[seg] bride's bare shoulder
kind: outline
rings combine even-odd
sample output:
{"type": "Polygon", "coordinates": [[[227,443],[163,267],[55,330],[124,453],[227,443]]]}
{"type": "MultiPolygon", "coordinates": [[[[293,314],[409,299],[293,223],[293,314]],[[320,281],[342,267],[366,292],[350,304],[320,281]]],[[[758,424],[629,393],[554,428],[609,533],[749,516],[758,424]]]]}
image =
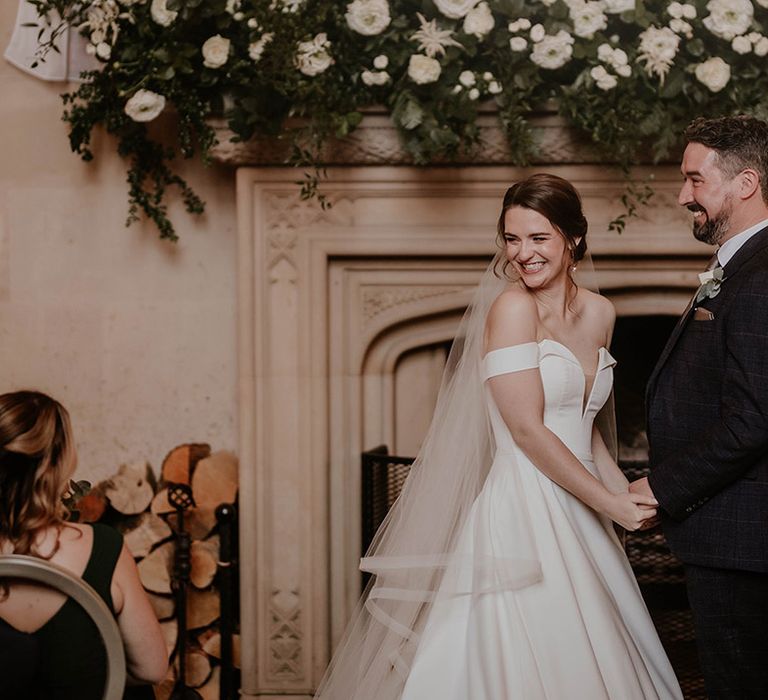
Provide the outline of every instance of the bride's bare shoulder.
{"type": "Polygon", "coordinates": [[[615,308],[612,302],[606,297],[590,290],[580,288],[579,292],[585,315],[606,323],[613,325],[616,315],[615,308]]]}
{"type": "Polygon", "coordinates": [[[534,298],[530,293],[516,285],[511,285],[498,295],[490,307],[488,315],[488,323],[511,321],[535,321],[539,318],[534,298]]]}

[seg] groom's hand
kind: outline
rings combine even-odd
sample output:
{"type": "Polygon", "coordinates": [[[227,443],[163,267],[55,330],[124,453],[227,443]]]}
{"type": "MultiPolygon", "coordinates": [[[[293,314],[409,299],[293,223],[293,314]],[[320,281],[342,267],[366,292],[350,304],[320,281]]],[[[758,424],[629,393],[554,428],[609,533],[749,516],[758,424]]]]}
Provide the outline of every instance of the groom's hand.
{"type": "MultiPolygon", "coordinates": [[[[632,493],[637,493],[655,498],[655,497],[650,487],[647,477],[645,477],[629,483],[629,491],[632,493]]],[[[655,527],[660,522],[656,515],[650,517],[640,526],[639,530],[646,530],[655,527]]]]}

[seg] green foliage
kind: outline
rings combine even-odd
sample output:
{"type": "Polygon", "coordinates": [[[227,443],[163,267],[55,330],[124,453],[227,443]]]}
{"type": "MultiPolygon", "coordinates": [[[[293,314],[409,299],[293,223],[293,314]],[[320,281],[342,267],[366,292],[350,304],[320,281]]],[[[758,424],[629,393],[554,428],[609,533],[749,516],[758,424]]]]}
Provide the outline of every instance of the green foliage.
{"type": "MultiPolygon", "coordinates": [[[[359,126],[365,106],[384,105],[388,110],[414,163],[446,162],[472,152],[478,141],[478,105],[495,107],[508,140],[511,162],[522,165],[535,161],[536,146],[527,120],[531,110],[553,100],[563,117],[628,174],[633,163],[676,157],[683,128],[694,116],[738,113],[768,116],[768,74],[763,65],[768,43],[761,33],[768,24],[768,10],[754,2],[754,14],[730,33],[706,18],[710,11],[705,0],[684,4],[652,0],[587,4],[601,14],[593,27],[582,25],[573,10],[582,0],[480,0],[467,17],[451,18],[441,12],[448,0],[94,0],[32,0],[40,15],[40,59],[54,49],[64,27],[79,28],[101,63],[75,91],[64,96],[64,115],[72,149],[87,161],[94,157],[89,144],[94,128],[101,127],[116,138],[117,152],[128,161],[129,224],[143,214],[155,222],[162,238],[177,238],[167,210],[168,189],[176,189],[189,212],[200,214],[205,205],[174,169],[174,158],[201,155],[205,162],[216,139],[206,118],[223,114],[238,141],[257,136],[280,138],[291,144],[286,162],[304,171],[298,182],[303,197],[318,197],[322,206],[329,206],[321,191],[323,154],[329,139],[347,137],[359,126]],[[176,121],[172,142],[158,140],[152,120],[164,111],[176,121]],[[361,35],[355,20],[365,8],[388,14],[373,30],[361,35]],[[643,33],[662,31],[668,49],[642,50],[643,33]],[[410,62],[415,54],[434,59],[432,74],[418,73],[410,62]],[[219,54],[206,61],[206,42],[219,42],[219,54]],[[149,102],[138,113],[129,102],[147,94],[149,102]],[[548,58],[540,56],[542,33],[552,45],[548,58]],[[62,18],[49,28],[50,40],[42,32],[49,16],[62,18]]],[[[628,183],[623,212],[612,224],[617,231],[651,197],[648,183],[628,183]]]]}

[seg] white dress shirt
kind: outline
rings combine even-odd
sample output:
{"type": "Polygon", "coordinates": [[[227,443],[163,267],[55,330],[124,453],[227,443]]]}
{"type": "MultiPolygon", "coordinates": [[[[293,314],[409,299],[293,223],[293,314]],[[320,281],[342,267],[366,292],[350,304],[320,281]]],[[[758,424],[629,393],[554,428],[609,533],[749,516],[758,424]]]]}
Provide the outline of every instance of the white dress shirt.
{"type": "Polygon", "coordinates": [[[764,228],[768,226],[768,219],[765,219],[729,239],[722,244],[717,251],[718,264],[723,268],[727,264],[741,247],[753,236],[764,228]]]}

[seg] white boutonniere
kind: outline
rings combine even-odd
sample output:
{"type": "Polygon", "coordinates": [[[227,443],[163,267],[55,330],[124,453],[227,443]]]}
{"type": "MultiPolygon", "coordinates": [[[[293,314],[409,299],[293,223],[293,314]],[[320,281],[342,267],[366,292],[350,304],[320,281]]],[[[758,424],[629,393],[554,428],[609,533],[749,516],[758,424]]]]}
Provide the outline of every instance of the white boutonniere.
{"type": "Polygon", "coordinates": [[[700,287],[697,292],[695,301],[697,304],[703,300],[709,298],[714,298],[719,293],[721,285],[724,279],[723,274],[723,268],[719,266],[699,274],[700,287]]]}

